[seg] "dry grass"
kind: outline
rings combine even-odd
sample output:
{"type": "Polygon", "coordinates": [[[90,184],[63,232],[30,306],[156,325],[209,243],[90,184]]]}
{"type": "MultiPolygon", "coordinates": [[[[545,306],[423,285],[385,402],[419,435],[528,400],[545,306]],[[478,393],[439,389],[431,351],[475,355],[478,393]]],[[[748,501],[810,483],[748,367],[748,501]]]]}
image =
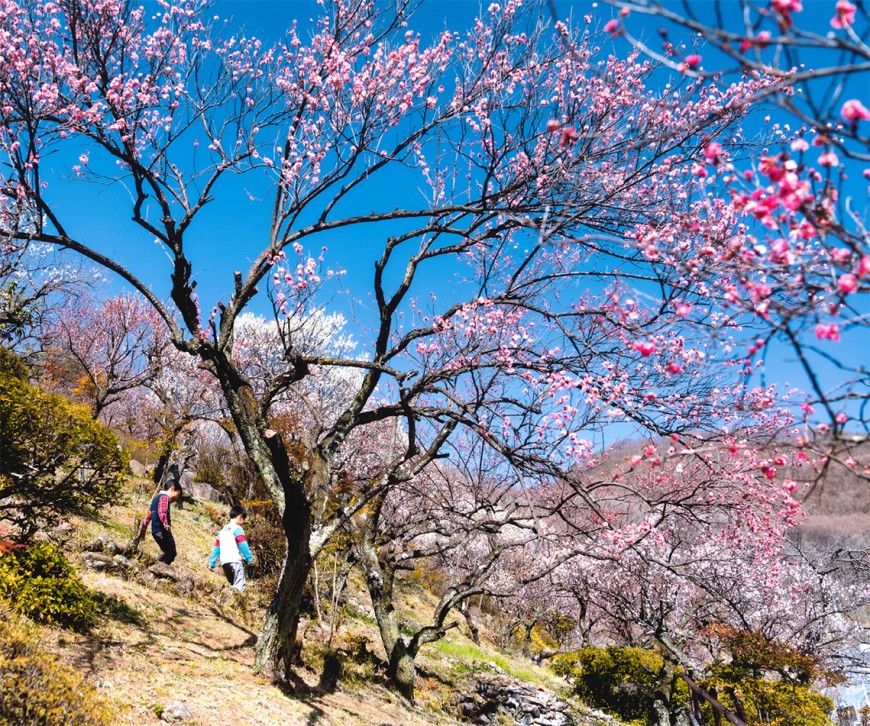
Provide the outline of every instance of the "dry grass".
{"type": "MultiPolygon", "coordinates": [[[[160,724],[159,714],[168,701],[179,700],[189,708],[195,724],[223,723],[357,726],[455,724],[458,694],[469,690],[476,675],[501,672],[557,692],[565,686],[546,669],[502,652],[485,636],[481,647],[471,644],[463,618],[456,613],[452,619],[459,622],[443,641],[426,646],[418,657],[417,708],[411,708],[385,686],[384,655],[360,576],[351,575],[349,608],[332,645],[344,658],[342,679],[338,691],[326,694],[316,690],[325,651],[323,631],[313,625],[307,627],[303,657],[307,667],[299,669],[300,687],[295,694],[286,693],[253,672],[255,639],[269,593],[260,590],[255,580],[243,602],[231,598],[220,608],[214,603],[224,584],[223,578],[206,570],[207,559],[226,512],[214,505],[189,504],[173,510],[173,528],[180,552],[174,568],[197,583],[192,596],[181,596],[166,584],[145,585],[137,580],[82,571],[87,586],[116,597],[128,606],[103,622],[93,635],[82,636],[44,627],[42,642],[80,670],[110,703],[118,725],[160,724]]],[[[868,513],[866,494],[851,479],[827,481],[799,534],[816,545],[832,540],[866,544],[868,513]],[[845,496],[853,504],[832,514],[845,496]]],[[[133,483],[127,501],[105,510],[99,520],[78,520],[68,537],[67,548],[73,553],[102,534],[125,546],[152,492],[146,482],[133,483]]],[[[406,582],[397,606],[400,621],[413,628],[428,619],[437,600],[420,582],[406,582]]],[[[140,568],[146,567],[160,552],[149,535],[142,544],[140,568]]]]}
{"type": "MultiPolygon", "coordinates": [[[[220,609],[214,601],[223,587],[223,579],[205,568],[218,526],[208,510],[197,504],[173,510],[173,526],[180,554],[173,566],[184,576],[194,577],[197,587],[190,598],[177,595],[169,584],[144,585],[136,580],[85,571],[81,574],[87,586],[120,599],[131,610],[105,620],[92,635],[81,636],[50,628],[42,629],[42,642],[85,674],[111,704],[117,725],[160,724],[159,714],[169,701],[181,701],[189,708],[195,724],[238,723],[267,726],[273,724],[340,726],[393,724],[410,726],[454,723],[451,719],[409,707],[380,684],[381,677],[371,670],[369,681],[352,679],[332,694],[319,694],[316,687],[319,676],[317,657],[310,658],[311,670],[299,669],[301,693],[287,694],[253,672],[255,640],[262,614],[255,581],[242,601],[225,594],[220,609]]],[[[136,501],[106,510],[100,521],[78,521],[68,544],[72,551],[102,534],[123,545],[131,535],[136,509],[143,505],[136,501]]],[[[149,536],[142,544],[142,567],[160,553],[149,536]]]]}

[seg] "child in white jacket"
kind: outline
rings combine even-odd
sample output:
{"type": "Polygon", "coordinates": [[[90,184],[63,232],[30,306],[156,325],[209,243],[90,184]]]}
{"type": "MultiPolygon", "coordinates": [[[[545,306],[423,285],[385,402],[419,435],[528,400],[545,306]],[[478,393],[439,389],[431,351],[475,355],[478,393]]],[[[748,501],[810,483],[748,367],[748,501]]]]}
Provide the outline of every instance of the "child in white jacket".
{"type": "Polygon", "coordinates": [[[242,527],[246,518],[246,510],[241,506],[235,506],[229,511],[230,522],[219,531],[209,562],[209,568],[214,572],[216,564],[219,560],[226,577],[231,586],[240,592],[244,592],[246,585],[244,562],[253,563],[253,558],[242,527]]]}

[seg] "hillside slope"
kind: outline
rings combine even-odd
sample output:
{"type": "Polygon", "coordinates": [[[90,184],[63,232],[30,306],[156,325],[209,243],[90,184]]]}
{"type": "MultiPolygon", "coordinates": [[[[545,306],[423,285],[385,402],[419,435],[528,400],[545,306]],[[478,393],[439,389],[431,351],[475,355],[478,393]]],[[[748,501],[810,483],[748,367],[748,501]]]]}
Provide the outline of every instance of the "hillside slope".
{"type": "MultiPolygon", "coordinates": [[[[257,631],[267,594],[255,580],[244,597],[238,598],[205,565],[214,535],[216,506],[193,503],[173,511],[173,527],[180,551],[174,567],[183,582],[154,578],[147,569],[159,552],[149,536],[143,543],[139,560],[127,571],[109,573],[80,568],[87,586],[118,598],[122,605],[91,634],[80,635],[49,627],[42,628],[42,643],[87,676],[111,705],[117,724],[158,724],[165,709],[174,701],[183,703],[191,715],[187,723],[386,725],[457,724],[465,706],[467,715],[482,681],[531,689],[533,700],[552,697],[546,692],[565,691],[565,683],[522,657],[514,659],[485,645],[479,649],[456,627],[444,641],[426,647],[419,659],[417,706],[411,707],[387,688],[384,676],[384,656],[365,597],[360,591],[351,592],[352,612],[333,642],[344,658],[342,681],[333,693],[317,688],[325,650],[323,632],[313,623],[302,623],[306,644],[294,694],[287,694],[252,671],[257,631]]],[[[136,516],[135,507],[118,505],[106,511],[100,521],[78,520],[66,534],[65,548],[73,562],[83,563],[93,542],[100,538],[126,543],[136,516]]],[[[415,610],[424,613],[434,606],[435,597],[418,586],[406,595],[400,617],[413,621],[415,610]]],[[[573,723],[581,726],[616,723],[571,703],[573,723]]],[[[148,495],[143,481],[130,498],[140,507],[148,495]]],[[[537,708],[543,723],[558,714],[545,705],[537,708]]],[[[489,723],[517,722],[504,714],[489,723]]]]}

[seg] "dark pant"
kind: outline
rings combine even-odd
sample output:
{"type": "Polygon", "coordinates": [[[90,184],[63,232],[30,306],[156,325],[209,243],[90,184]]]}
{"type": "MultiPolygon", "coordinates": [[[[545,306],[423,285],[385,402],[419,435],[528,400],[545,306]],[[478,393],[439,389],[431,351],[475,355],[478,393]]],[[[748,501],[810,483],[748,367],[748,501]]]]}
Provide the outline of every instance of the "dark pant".
{"type": "Polygon", "coordinates": [[[241,562],[223,563],[222,569],[229,584],[234,588],[240,592],[245,592],[246,584],[244,564],[241,562]]]}
{"type": "Polygon", "coordinates": [[[152,531],[153,538],[163,553],[159,560],[167,565],[173,562],[177,555],[176,545],[171,531],[164,529],[152,531]]]}

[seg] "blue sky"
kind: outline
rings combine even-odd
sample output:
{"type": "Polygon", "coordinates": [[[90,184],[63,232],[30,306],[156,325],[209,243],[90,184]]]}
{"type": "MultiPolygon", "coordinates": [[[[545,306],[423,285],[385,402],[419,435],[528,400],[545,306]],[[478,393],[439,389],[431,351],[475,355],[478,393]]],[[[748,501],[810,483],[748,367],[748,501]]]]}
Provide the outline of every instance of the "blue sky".
{"type": "MultiPolygon", "coordinates": [[[[246,271],[251,261],[265,246],[271,202],[270,191],[258,174],[226,179],[216,190],[217,201],[207,206],[186,239],[204,315],[221,299],[226,301],[232,289],[232,270],[246,271]]],[[[127,193],[118,185],[99,190],[99,208],[85,214],[96,191],[92,185],[67,184],[58,179],[51,183],[63,185],[62,206],[73,233],[100,240],[100,248],[131,265],[162,296],[167,293],[170,263],[164,251],[129,222],[129,204],[122,204],[127,193]]],[[[330,248],[327,261],[336,261],[349,271],[343,285],[350,293],[332,298],[330,306],[365,319],[366,293],[371,287],[374,257],[387,233],[384,229],[363,229],[366,237],[361,241],[359,229],[336,232],[326,243],[330,248]]],[[[214,13],[228,19],[228,28],[243,27],[246,34],[261,36],[266,42],[278,39],[295,18],[298,22],[304,39],[308,19],[317,15],[317,5],[310,0],[217,0],[214,13]]],[[[426,0],[411,25],[426,38],[448,27],[460,31],[472,21],[481,6],[471,0],[426,0]]],[[[773,351],[768,358],[768,380],[784,380],[801,385],[803,379],[784,351],[773,351]]],[[[454,297],[460,283],[450,277],[430,273],[417,291],[422,298],[431,289],[443,301],[454,297]]],[[[832,347],[831,354],[858,363],[870,349],[866,334],[858,340],[832,347]]],[[[805,16],[827,25],[833,2],[805,1],[805,16]]],[[[580,15],[592,10],[593,2],[558,2],[558,13],[580,15]]],[[[383,190],[392,197],[417,194],[415,190],[393,187],[383,190]]],[[[613,13],[610,8],[601,5],[596,12],[603,24],[613,13]]],[[[627,52],[626,41],[615,40],[612,47],[619,55],[627,52]]],[[[252,310],[263,313],[267,310],[264,299],[254,304],[252,310]]],[[[58,172],[69,159],[57,157],[58,172]]],[[[110,290],[122,289],[116,280],[111,281],[110,290]]],[[[650,34],[658,25],[650,24],[650,34]]]]}

